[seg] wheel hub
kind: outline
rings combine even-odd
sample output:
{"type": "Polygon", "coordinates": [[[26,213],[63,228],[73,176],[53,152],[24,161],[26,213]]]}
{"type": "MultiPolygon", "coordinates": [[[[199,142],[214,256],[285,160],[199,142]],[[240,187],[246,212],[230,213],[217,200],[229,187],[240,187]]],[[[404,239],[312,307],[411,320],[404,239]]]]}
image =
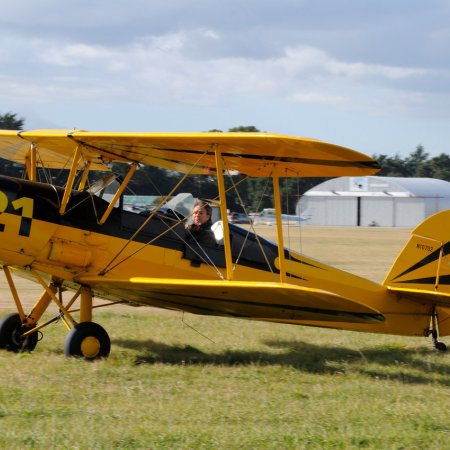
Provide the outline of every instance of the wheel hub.
{"type": "Polygon", "coordinates": [[[81,352],[84,357],[89,359],[93,359],[94,358],[99,354],[101,345],[100,346],[100,342],[96,337],[92,336],[87,336],[89,337],[84,338],[81,344],[81,352]]]}

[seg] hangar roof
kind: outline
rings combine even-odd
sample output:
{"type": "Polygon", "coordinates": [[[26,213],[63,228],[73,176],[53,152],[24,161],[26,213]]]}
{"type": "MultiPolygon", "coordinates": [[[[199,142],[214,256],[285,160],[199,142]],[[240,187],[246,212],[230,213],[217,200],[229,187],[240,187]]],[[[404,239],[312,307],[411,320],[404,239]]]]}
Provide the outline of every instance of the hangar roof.
{"type": "Polygon", "coordinates": [[[450,182],[438,179],[428,178],[385,177],[375,176],[369,176],[367,177],[342,177],[328,180],[316,186],[305,193],[304,196],[360,196],[393,197],[445,198],[450,198],[450,182]]]}

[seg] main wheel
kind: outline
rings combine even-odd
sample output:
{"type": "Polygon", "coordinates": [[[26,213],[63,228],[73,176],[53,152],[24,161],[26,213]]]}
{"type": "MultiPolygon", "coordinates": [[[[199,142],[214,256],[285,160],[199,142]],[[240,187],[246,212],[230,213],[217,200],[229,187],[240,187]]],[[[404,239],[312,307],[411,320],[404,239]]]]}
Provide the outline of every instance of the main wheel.
{"type": "Polygon", "coordinates": [[[110,352],[110,340],[108,335],[104,328],[93,322],[82,322],[73,327],[66,336],[64,344],[64,351],[66,356],[78,357],[82,357],[88,360],[92,360],[102,358],[106,358],[110,352]]]}
{"type": "Polygon", "coordinates": [[[38,333],[36,332],[31,334],[26,337],[22,337],[22,334],[30,329],[22,324],[20,317],[18,313],[12,313],[3,317],[0,321],[0,349],[4,349],[15,352],[28,351],[33,351],[37,345],[38,339],[38,333]]]}

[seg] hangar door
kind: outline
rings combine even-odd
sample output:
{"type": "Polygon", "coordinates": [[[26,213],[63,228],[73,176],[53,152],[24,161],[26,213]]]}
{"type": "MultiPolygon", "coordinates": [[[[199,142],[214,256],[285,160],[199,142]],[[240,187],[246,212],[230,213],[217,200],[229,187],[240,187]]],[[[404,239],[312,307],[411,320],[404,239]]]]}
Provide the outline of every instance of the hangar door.
{"type": "Polygon", "coordinates": [[[423,198],[397,198],[395,204],[396,202],[395,213],[395,221],[393,226],[404,227],[416,227],[419,223],[425,219],[424,202],[423,198]]]}
{"type": "Polygon", "coordinates": [[[331,197],[325,199],[325,218],[324,225],[333,226],[357,226],[357,199],[354,197],[331,197]]]}
{"type": "Polygon", "coordinates": [[[389,227],[394,226],[393,222],[395,217],[394,211],[395,203],[393,198],[367,197],[363,197],[361,200],[361,213],[360,226],[368,226],[373,222],[376,226],[389,227]]]}
{"type": "Polygon", "coordinates": [[[388,227],[414,227],[422,221],[424,217],[423,202],[421,198],[404,198],[394,197],[390,198],[370,197],[361,197],[361,226],[367,226],[374,222],[377,226],[388,227]]]}

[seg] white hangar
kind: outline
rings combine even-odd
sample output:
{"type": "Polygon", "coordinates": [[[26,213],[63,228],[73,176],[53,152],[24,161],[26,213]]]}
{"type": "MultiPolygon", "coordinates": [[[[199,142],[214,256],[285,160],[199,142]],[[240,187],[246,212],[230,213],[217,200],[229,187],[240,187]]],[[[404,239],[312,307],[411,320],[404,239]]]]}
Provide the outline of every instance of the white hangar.
{"type": "Polygon", "coordinates": [[[297,206],[297,215],[308,218],[303,224],[318,226],[373,226],[396,227],[414,227],[427,217],[441,210],[450,209],[450,182],[429,178],[405,178],[372,176],[368,177],[344,177],[332,179],[318,185],[306,192],[302,197],[297,206]]]}

